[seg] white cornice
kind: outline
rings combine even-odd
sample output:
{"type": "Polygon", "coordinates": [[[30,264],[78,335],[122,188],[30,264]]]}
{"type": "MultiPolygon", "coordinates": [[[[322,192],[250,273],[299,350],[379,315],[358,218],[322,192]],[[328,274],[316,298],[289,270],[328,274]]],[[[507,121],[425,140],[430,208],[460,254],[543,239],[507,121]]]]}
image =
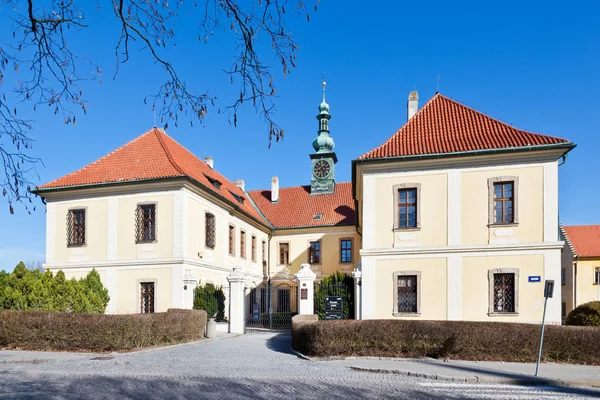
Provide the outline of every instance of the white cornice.
{"type": "Polygon", "coordinates": [[[525,251],[541,251],[558,249],[562,249],[565,243],[561,241],[555,242],[524,243],[510,244],[471,245],[451,246],[429,247],[395,248],[386,248],[364,249],[360,249],[360,255],[365,257],[374,256],[429,254],[437,254],[446,255],[458,253],[504,252],[525,251]]]}
{"type": "Polygon", "coordinates": [[[179,258],[140,259],[105,261],[91,261],[72,263],[48,263],[43,265],[44,268],[57,269],[61,269],[65,270],[70,269],[85,269],[96,268],[98,269],[110,267],[129,267],[152,266],[170,266],[178,264],[186,264],[226,272],[231,272],[232,268],[200,260],[195,260],[188,258],[179,258]]]}

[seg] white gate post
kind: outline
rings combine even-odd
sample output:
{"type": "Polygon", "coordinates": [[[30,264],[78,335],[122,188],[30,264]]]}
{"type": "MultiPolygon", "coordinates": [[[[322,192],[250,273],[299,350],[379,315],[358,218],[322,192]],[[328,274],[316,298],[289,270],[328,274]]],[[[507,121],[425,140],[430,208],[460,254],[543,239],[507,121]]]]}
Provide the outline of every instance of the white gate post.
{"type": "Polygon", "coordinates": [[[352,276],[354,279],[354,305],[355,309],[354,311],[355,319],[358,320],[362,319],[361,308],[361,300],[362,296],[361,289],[362,285],[361,284],[362,272],[360,266],[360,262],[356,269],[352,272],[352,276]]]}
{"type": "Polygon", "coordinates": [[[302,264],[301,269],[295,276],[299,282],[298,299],[298,313],[301,315],[310,315],[314,314],[314,282],[316,278],[316,274],[311,269],[309,264],[302,264]]]}
{"type": "Polygon", "coordinates": [[[230,288],[229,293],[230,304],[229,321],[229,333],[244,333],[244,290],[245,274],[238,268],[233,268],[232,273],[226,278],[228,279],[230,288]]]}

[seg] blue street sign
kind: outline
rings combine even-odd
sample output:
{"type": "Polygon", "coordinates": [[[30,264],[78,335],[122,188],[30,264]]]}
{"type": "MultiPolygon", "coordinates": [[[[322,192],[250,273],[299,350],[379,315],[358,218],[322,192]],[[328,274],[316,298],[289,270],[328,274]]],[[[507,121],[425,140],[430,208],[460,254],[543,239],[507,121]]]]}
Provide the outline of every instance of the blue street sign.
{"type": "Polygon", "coordinates": [[[529,276],[528,278],[528,282],[541,282],[541,276],[529,276]]]}

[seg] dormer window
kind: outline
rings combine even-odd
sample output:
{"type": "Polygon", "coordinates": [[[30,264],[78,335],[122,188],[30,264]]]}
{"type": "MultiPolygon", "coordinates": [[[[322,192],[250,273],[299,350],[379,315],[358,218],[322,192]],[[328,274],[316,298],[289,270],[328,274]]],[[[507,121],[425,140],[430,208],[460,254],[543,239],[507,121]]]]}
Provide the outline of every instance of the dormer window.
{"type": "Polygon", "coordinates": [[[243,205],[245,200],[245,198],[234,193],[230,191],[230,192],[235,199],[241,204],[243,205]]]}
{"type": "Polygon", "coordinates": [[[204,174],[205,176],[213,186],[215,189],[220,190],[220,188],[222,184],[220,181],[205,174],[204,174]]]}

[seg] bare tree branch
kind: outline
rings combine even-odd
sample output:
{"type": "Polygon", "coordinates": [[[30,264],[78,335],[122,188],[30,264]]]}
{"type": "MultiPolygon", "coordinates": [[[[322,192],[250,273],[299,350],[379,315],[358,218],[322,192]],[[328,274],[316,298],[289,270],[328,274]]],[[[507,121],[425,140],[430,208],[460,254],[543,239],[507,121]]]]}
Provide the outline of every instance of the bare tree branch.
{"type": "MultiPolygon", "coordinates": [[[[116,66],[113,80],[117,77],[120,65],[129,62],[133,43],[148,53],[165,74],[165,79],[154,94],[143,97],[159,113],[161,124],[166,127],[171,121],[177,126],[182,115],[187,117],[191,126],[195,120],[203,122],[209,107],[215,106],[217,98],[207,91],[198,93],[188,85],[165,55],[165,49],[175,46],[175,23],[181,10],[191,14],[197,11],[201,42],[206,42],[216,29],[232,31],[237,48],[232,66],[224,71],[231,78],[231,83],[239,85],[239,96],[222,106],[230,113],[230,122],[237,127],[239,110],[246,104],[251,104],[267,123],[269,143],[284,138],[284,131],[274,120],[276,92],[272,67],[263,60],[276,58],[285,77],[295,66],[296,54],[299,48],[286,26],[286,12],[292,10],[309,18],[310,12],[301,0],[205,0],[202,8],[195,2],[180,0],[170,4],[165,0],[111,0],[109,3],[120,26],[120,36],[115,46],[116,66]],[[271,45],[266,51],[256,43],[264,38],[271,45]]],[[[102,81],[100,68],[87,57],[72,53],[69,40],[87,27],[84,8],[91,5],[87,2],[72,0],[29,0],[25,3],[17,0],[0,0],[0,4],[13,12],[3,18],[12,20],[13,28],[12,38],[5,43],[0,43],[0,155],[5,173],[0,180],[0,186],[12,213],[14,202],[24,203],[28,212],[33,196],[30,192],[34,186],[35,169],[42,161],[25,154],[34,144],[29,134],[35,122],[17,117],[17,108],[30,104],[35,111],[39,105],[46,105],[54,114],[62,116],[65,124],[76,124],[76,113],[87,113],[90,104],[83,94],[82,83],[89,80],[102,81]],[[3,80],[10,68],[16,80],[7,86],[3,80]],[[9,86],[11,91],[8,101],[6,91],[9,86]],[[78,74],[91,69],[93,73],[78,74]]]]}

